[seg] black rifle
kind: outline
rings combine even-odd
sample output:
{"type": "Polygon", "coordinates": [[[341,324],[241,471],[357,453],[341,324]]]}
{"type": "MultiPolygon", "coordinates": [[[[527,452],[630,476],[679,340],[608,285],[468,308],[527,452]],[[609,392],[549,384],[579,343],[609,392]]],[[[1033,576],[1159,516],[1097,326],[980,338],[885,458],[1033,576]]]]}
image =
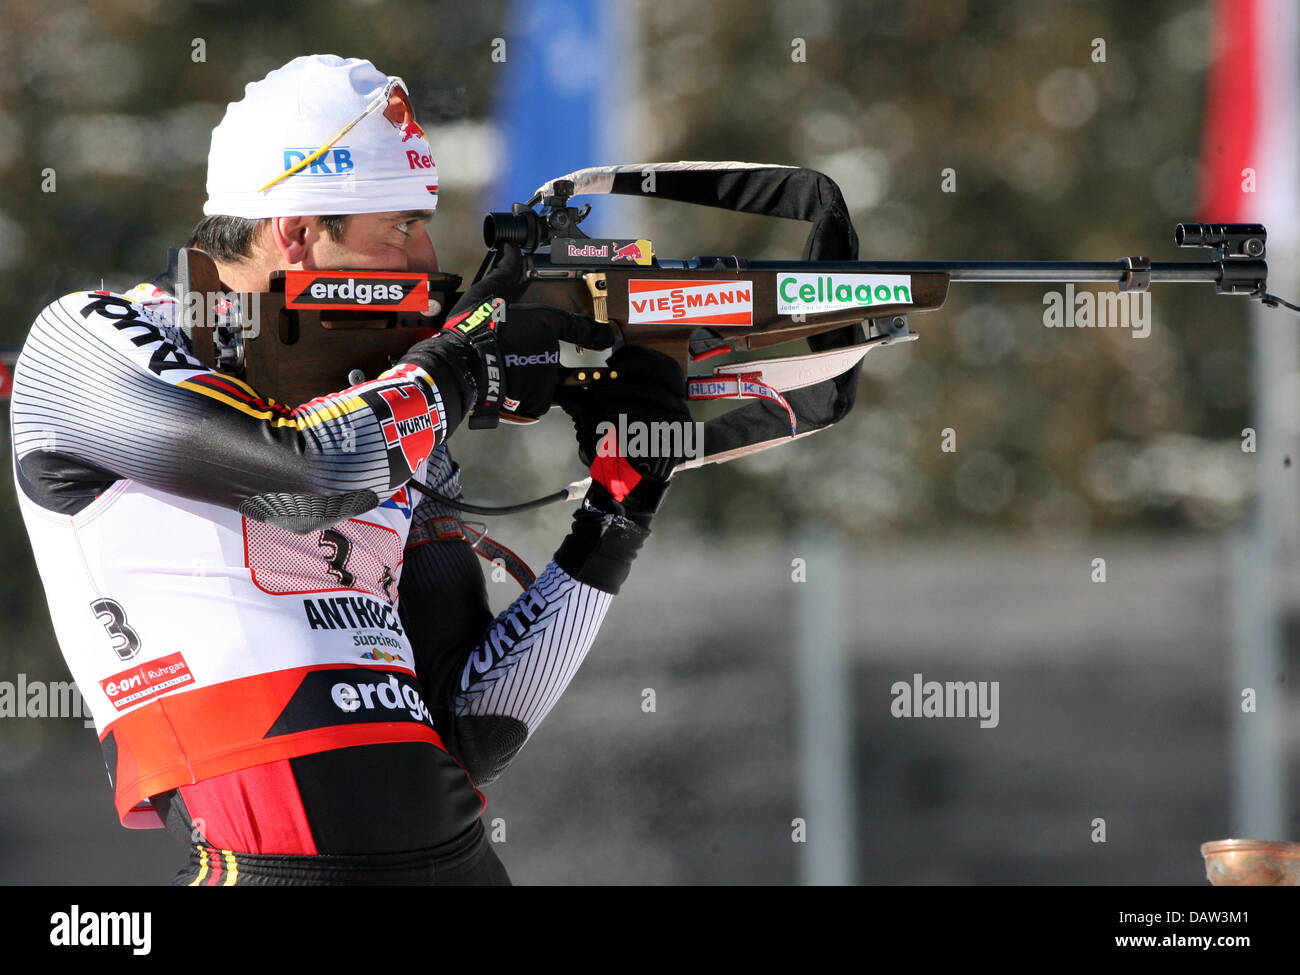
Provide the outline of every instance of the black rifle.
{"type": "MultiPolygon", "coordinates": [[[[741,163],[677,163],[583,169],[544,184],[530,200],[484,219],[484,240],[489,249],[478,277],[495,265],[499,244],[516,244],[526,253],[524,281],[510,298],[585,313],[614,326],[619,342],[651,347],[672,356],[684,370],[691,399],[739,399],[752,401],[705,424],[705,451],[684,466],[729,460],[826,428],[846,415],[853,402],[861,358],[873,348],[915,338],[906,315],[941,308],[952,282],[1108,283],[1133,294],[1163,283],[1212,283],[1219,294],[1247,296],[1300,311],[1266,292],[1266,229],[1258,224],[1178,224],[1174,235],[1178,246],[1210,249],[1209,261],[1157,262],[1138,256],[1111,261],[857,261],[857,238],[839,187],[824,174],[802,168],[741,163]],[[732,255],[661,259],[646,239],[589,238],[579,227],[592,208],[570,206],[572,196],[590,193],[619,193],[812,222],[801,260],[752,260],[732,255]],[[711,365],[705,374],[691,371],[716,356],[762,350],[798,339],[807,340],[811,354],[711,365]]],[[[563,383],[587,384],[609,380],[606,368],[564,368],[563,383]]]]}

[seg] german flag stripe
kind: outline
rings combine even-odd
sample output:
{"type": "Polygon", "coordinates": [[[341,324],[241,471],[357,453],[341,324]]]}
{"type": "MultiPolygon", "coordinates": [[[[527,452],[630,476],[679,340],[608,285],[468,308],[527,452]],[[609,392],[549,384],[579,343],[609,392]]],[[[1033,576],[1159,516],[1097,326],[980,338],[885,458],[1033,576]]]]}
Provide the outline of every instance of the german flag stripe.
{"type": "Polygon", "coordinates": [[[222,855],[226,866],[226,878],[222,886],[232,886],[237,884],[238,872],[238,866],[235,854],[231,851],[222,851],[222,855]]]}
{"type": "Polygon", "coordinates": [[[276,401],[262,397],[249,385],[236,377],[220,373],[210,373],[208,375],[222,380],[238,388],[243,390],[251,396],[264,402],[270,405],[277,405],[276,401]]]}
{"type": "Polygon", "coordinates": [[[193,377],[194,381],[213,386],[234,396],[246,398],[251,404],[271,408],[279,408],[286,412],[291,412],[288,408],[274,400],[261,396],[246,383],[232,376],[219,373],[208,373],[193,377]]]}
{"type": "Polygon", "coordinates": [[[260,398],[244,384],[239,383],[232,377],[217,373],[199,374],[192,378],[193,382],[211,386],[237,398],[246,399],[251,403],[256,403],[260,398]]]}
{"type": "Polygon", "coordinates": [[[212,870],[208,880],[203,886],[215,886],[220,885],[220,881],[223,873],[223,862],[221,858],[216,855],[217,851],[213,849],[210,854],[210,861],[212,865],[212,870]]]}
{"type": "Polygon", "coordinates": [[[233,377],[217,373],[210,373],[192,377],[191,382],[206,386],[233,398],[239,400],[256,409],[265,409],[286,417],[292,415],[292,409],[274,400],[260,396],[245,383],[233,377]]]}
{"type": "Polygon", "coordinates": [[[188,389],[220,402],[257,419],[270,421],[273,426],[300,427],[299,421],[295,418],[278,415],[272,409],[250,405],[246,399],[232,392],[208,386],[189,378],[178,383],[179,387],[188,389]]]}
{"type": "Polygon", "coordinates": [[[268,421],[272,426],[302,429],[319,426],[369,407],[361,397],[355,396],[333,402],[327,401],[317,402],[309,411],[286,413],[284,407],[277,403],[270,407],[252,403],[241,392],[196,382],[199,377],[178,382],[178,386],[201,394],[229,406],[257,419],[268,421]]]}
{"type": "Polygon", "coordinates": [[[203,847],[198,847],[199,853],[200,865],[199,870],[194,880],[190,882],[189,886],[195,886],[202,885],[207,875],[209,870],[207,849],[203,847]]]}

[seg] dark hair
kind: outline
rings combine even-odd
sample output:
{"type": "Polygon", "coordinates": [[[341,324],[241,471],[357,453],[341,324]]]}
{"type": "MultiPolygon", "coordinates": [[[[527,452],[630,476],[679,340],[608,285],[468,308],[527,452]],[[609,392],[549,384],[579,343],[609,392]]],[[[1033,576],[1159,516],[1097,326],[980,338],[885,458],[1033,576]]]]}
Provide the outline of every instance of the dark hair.
{"type": "MultiPolygon", "coordinates": [[[[262,231],[269,218],[246,218],[223,215],[212,215],[205,217],[197,224],[185,246],[201,249],[217,260],[226,263],[239,263],[251,257],[253,242],[262,231]]],[[[317,217],[328,236],[336,242],[342,239],[346,227],[347,215],[330,215],[317,217]]]]}

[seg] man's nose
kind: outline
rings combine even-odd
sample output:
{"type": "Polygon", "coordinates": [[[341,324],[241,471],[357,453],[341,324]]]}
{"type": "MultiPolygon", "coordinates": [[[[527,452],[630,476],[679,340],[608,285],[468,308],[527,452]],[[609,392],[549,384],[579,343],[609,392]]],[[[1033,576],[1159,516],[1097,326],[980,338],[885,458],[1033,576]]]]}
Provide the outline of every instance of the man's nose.
{"type": "Polygon", "coordinates": [[[407,246],[407,270],[428,273],[439,271],[437,256],[431,238],[426,229],[412,235],[407,246]]]}

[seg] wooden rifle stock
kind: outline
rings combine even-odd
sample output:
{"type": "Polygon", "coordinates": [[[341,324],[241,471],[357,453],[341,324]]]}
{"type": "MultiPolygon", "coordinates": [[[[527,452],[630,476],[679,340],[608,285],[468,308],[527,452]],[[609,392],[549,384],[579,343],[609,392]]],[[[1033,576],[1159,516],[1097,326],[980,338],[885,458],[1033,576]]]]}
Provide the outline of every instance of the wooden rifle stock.
{"type": "MultiPolygon", "coordinates": [[[[948,294],[949,274],[935,271],[907,274],[906,302],[895,288],[887,299],[814,313],[780,312],[779,291],[783,275],[817,275],[825,266],[829,277],[830,264],[796,261],[767,263],[775,265],[757,269],[734,257],[732,267],[706,263],[707,258],[672,264],[700,264],[693,267],[621,267],[605,264],[553,265],[538,256],[531,261],[518,302],[544,304],[611,323],[621,342],[653,349],[671,356],[686,374],[692,361],[712,353],[757,351],[868,320],[884,319],[941,308],[948,294]],[[735,282],[736,288],[726,307],[747,310],[752,324],[702,324],[711,309],[686,307],[686,294],[699,282],[735,282]],[[682,295],[661,316],[643,311],[639,317],[664,317],[666,321],[633,321],[633,284],[663,283],[658,292],[682,295]],[[709,351],[692,354],[692,343],[709,351]]],[[[835,262],[835,274],[846,275],[844,263],[835,262]]],[[[578,382],[570,369],[566,382],[578,382]]]]}

